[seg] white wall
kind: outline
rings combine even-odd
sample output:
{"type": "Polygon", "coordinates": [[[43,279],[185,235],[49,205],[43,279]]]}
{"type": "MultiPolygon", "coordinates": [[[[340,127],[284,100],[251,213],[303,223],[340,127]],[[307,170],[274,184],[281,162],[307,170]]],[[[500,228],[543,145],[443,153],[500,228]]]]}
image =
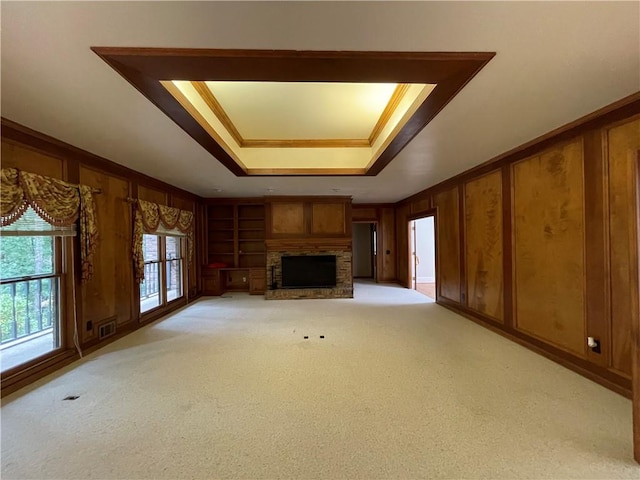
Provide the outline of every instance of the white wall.
{"type": "Polygon", "coordinates": [[[415,221],[416,231],[416,252],[420,262],[417,267],[417,279],[418,283],[431,283],[435,282],[435,240],[434,217],[426,217],[415,221]]]}
{"type": "Polygon", "coordinates": [[[371,261],[371,224],[367,223],[354,223],[352,231],[353,233],[353,273],[354,277],[371,277],[373,276],[371,261]]]}

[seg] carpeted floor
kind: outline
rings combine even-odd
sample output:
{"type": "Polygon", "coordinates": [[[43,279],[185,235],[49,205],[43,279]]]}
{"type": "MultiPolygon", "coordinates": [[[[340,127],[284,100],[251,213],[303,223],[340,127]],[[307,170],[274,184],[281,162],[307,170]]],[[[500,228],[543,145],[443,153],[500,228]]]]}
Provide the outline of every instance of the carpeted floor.
{"type": "Polygon", "coordinates": [[[437,305],[418,292],[398,287],[357,283],[355,299],[330,300],[266,301],[259,297],[237,294],[202,300],[165,319],[109,345],[64,370],[4,399],[2,410],[2,478],[82,479],[283,478],[310,479],[371,478],[640,478],[640,468],[632,460],[631,402],[437,305]],[[70,394],[80,396],[74,401],[62,400],[70,394]]]}

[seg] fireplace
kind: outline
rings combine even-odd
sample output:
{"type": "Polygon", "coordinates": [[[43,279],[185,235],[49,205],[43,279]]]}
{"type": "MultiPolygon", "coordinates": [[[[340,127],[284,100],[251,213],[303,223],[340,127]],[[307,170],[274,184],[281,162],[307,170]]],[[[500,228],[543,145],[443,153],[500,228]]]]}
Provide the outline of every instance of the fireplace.
{"type": "Polygon", "coordinates": [[[267,278],[270,286],[265,293],[265,299],[307,299],[338,298],[353,298],[352,265],[352,254],[350,250],[325,249],[309,250],[297,246],[297,248],[283,248],[278,251],[267,251],[267,278]]]}
{"type": "Polygon", "coordinates": [[[282,267],[282,288],[332,288],[336,286],[336,255],[286,255],[281,257],[282,267]]]}

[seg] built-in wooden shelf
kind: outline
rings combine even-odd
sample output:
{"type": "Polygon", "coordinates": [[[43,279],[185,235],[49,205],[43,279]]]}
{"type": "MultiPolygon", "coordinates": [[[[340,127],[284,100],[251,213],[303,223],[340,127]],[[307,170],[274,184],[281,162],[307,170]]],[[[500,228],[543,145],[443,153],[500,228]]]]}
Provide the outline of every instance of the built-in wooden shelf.
{"type": "Polygon", "coordinates": [[[227,200],[216,200],[207,205],[207,264],[223,263],[228,267],[214,269],[204,266],[203,271],[203,279],[208,286],[205,290],[212,295],[218,295],[226,291],[241,291],[246,290],[252,293],[264,293],[266,281],[265,207],[263,202],[258,200],[253,201],[230,199],[227,200]],[[242,281],[250,277],[251,281],[242,281]]]}

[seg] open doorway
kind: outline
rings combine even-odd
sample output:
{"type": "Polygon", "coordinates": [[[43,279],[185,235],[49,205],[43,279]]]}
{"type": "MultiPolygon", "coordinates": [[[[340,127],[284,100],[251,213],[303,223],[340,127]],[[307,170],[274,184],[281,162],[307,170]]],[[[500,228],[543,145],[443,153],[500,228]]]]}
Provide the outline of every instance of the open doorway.
{"type": "Polygon", "coordinates": [[[409,221],[410,255],[411,283],[412,288],[432,299],[436,301],[436,269],[435,236],[435,216],[429,216],[409,221]]]}
{"type": "Polygon", "coordinates": [[[352,229],[353,235],[352,243],[353,261],[353,277],[361,279],[370,279],[377,282],[377,224],[373,222],[353,223],[352,229]]]}

